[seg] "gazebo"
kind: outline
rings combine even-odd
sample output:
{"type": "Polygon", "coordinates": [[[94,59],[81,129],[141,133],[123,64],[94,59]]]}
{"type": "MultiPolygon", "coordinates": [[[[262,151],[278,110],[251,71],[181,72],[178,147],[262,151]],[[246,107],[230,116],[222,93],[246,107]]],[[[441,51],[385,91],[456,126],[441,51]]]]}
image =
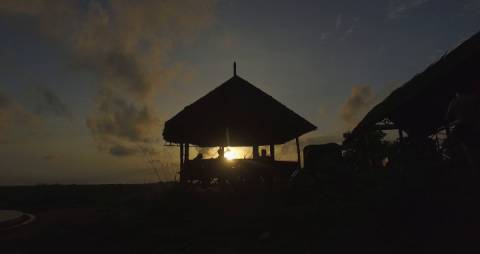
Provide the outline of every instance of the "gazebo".
{"type": "Polygon", "coordinates": [[[238,172],[235,176],[256,175],[265,178],[265,175],[252,173],[256,170],[266,172],[264,169],[268,168],[270,173],[291,171],[300,166],[300,151],[298,138],[302,135],[316,129],[315,126],[264,92],[236,74],[236,65],[234,62],[234,73],[233,77],[185,108],[165,123],[163,134],[165,140],[180,147],[180,181],[202,178],[224,177],[224,167],[237,169],[229,171],[238,172]],[[275,161],[275,145],[283,144],[296,138],[298,162],[275,161]],[[238,160],[225,164],[223,156],[225,147],[252,147],[252,159],[238,160]],[[220,147],[218,159],[201,159],[189,160],[189,149],[191,145],[202,147],[220,147]],[[270,155],[267,159],[265,151],[260,155],[259,146],[269,146],[270,155]]]}

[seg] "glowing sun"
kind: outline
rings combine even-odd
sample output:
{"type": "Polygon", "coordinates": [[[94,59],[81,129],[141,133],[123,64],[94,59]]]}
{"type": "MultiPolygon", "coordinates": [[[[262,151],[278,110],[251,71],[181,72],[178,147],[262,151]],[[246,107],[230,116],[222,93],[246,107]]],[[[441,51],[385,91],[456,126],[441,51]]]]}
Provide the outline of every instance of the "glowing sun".
{"type": "Polygon", "coordinates": [[[239,154],[235,151],[231,149],[227,148],[224,154],[224,157],[228,160],[232,160],[238,158],[239,158],[239,154]]]}

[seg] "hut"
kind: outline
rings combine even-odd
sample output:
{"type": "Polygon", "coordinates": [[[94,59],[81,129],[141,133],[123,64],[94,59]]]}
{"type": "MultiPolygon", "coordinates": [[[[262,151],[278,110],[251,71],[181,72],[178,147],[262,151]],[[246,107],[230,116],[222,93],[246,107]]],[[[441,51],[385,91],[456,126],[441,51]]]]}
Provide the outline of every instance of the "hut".
{"type": "Polygon", "coordinates": [[[448,131],[453,122],[445,117],[450,103],[457,93],[463,93],[474,90],[479,90],[480,82],[477,67],[480,63],[480,33],[477,33],[422,72],[395,90],[385,99],[370,110],[367,114],[353,130],[347,141],[360,138],[370,131],[375,130],[398,130],[401,140],[405,132],[410,138],[423,138],[443,130],[448,131]]]}
{"type": "Polygon", "coordinates": [[[236,65],[234,62],[234,70],[233,77],[185,108],[165,123],[163,134],[165,140],[180,147],[180,181],[200,179],[207,181],[212,178],[256,178],[274,175],[278,172],[288,173],[300,165],[300,151],[298,138],[305,133],[315,130],[315,126],[264,92],[236,74],[236,65]],[[275,145],[283,144],[296,138],[298,162],[284,162],[275,160],[275,145]],[[223,153],[224,147],[252,147],[252,158],[224,164],[223,153]],[[192,145],[202,147],[219,147],[219,158],[215,160],[190,160],[189,150],[192,145]],[[269,146],[270,152],[269,160],[261,157],[258,150],[259,146],[269,146]],[[229,171],[221,168],[235,168],[229,171]]]}

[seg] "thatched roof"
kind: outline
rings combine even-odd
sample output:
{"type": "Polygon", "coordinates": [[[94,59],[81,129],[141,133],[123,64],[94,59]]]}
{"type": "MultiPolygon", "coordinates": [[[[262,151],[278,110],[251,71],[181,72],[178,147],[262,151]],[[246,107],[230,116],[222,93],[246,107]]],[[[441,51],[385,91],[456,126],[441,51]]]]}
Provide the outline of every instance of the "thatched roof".
{"type": "Polygon", "coordinates": [[[163,135],[166,141],[174,143],[188,143],[201,146],[248,146],[255,145],[282,144],[317,128],[315,126],[267,94],[240,77],[235,75],[222,84],[184,109],[165,123],[163,135]]]}
{"type": "Polygon", "coordinates": [[[409,81],[394,91],[383,101],[374,107],[353,130],[351,138],[353,138],[373,128],[376,123],[384,119],[388,119],[395,123],[398,127],[404,130],[411,136],[426,136],[436,132],[442,125],[446,124],[445,115],[450,102],[457,92],[470,90],[476,86],[480,87],[480,73],[478,69],[480,65],[480,33],[477,33],[452,51],[444,56],[438,61],[430,66],[423,72],[417,75],[409,81]]]}

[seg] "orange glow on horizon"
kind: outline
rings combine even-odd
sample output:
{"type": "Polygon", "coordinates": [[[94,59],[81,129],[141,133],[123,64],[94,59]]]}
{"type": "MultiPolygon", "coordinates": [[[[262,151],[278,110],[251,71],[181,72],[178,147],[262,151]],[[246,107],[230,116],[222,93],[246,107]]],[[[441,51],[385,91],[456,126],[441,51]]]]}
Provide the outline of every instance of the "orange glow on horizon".
{"type": "Polygon", "coordinates": [[[243,159],[245,156],[246,158],[249,151],[248,148],[240,147],[227,147],[226,146],[224,155],[225,159],[230,161],[236,159],[243,159]]]}

